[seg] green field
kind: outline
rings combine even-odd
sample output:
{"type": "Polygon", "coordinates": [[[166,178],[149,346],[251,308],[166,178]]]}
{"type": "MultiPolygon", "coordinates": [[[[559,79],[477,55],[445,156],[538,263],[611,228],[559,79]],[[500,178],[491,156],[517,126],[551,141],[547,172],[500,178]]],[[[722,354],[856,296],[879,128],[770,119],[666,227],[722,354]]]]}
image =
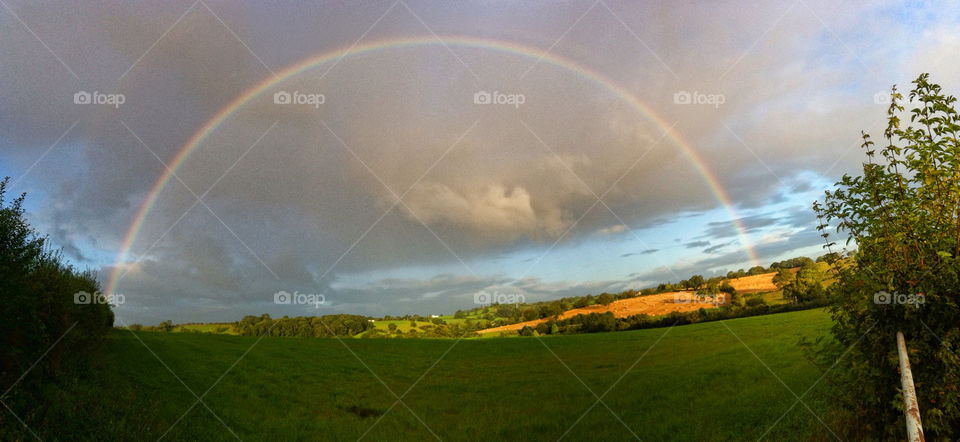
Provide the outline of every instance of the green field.
{"type": "MultiPolygon", "coordinates": [[[[782,382],[799,395],[818,380],[820,372],[803,358],[797,343],[800,338],[826,335],[831,320],[821,309],[667,328],[598,334],[497,339],[372,339],[262,338],[207,334],[113,331],[106,360],[94,378],[69,387],[61,393],[65,403],[48,410],[45,417],[18,409],[42,439],[58,439],[58,435],[101,440],[173,440],[232,440],[235,435],[244,440],[408,440],[556,440],[562,436],[570,440],[755,440],[765,434],[769,440],[833,439],[805,405],[797,405],[776,425],[772,426],[797,400],[782,382]],[[591,407],[597,398],[615,383],[601,404],[591,407]],[[199,405],[187,387],[205,399],[199,405]],[[390,389],[404,400],[393,407],[396,400],[390,389]]],[[[826,408],[809,395],[803,400],[816,412],[826,408]]]]}

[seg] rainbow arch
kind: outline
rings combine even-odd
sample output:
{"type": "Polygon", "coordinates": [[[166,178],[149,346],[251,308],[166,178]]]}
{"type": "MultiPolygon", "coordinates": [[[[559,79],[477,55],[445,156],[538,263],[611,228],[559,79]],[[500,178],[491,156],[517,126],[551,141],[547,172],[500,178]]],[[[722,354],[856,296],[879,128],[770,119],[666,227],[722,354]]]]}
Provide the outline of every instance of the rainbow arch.
{"type": "Polygon", "coordinates": [[[198,146],[202,143],[238,110],[263,93],[291,78],[327,63],[355,55],[397,48],[436,45],[447,45],[486,49],[515,55],[532,59],[555,66],[596,83],[626,102],[657,125],[692,164],[708,186],[717,201],[724,207],[736,229],[740,240],[754,265],[760,262],[743,225],[726,192],[706,163],[683,137],[649,107],[611,80],[599,73],[560,56],[544,52],[540,49],[511,42],[460,36],[426,36],[408,38],[381,40],[368,43],[342,47],[307,58],[280,71],[245,91],[221,109],[198,130],[180,149],[154,184],[140,207],[127,231],[106,288],[106,293],[114,293],[121,269],[140,230],[162,191],[170,182],[177,170],[198,146]]]}

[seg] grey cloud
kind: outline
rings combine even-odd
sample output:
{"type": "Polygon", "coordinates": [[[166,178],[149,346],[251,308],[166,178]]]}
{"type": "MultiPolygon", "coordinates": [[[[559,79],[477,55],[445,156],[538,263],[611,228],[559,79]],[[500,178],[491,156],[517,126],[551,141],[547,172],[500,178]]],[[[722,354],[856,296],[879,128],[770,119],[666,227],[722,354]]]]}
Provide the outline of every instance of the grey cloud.
{"type": "MultiPolygon", "coordinates": [[[[326,290],[343,274],[487,259],[519,251],[545,251],[558,239],[567,244],[588,241],[592,233],[621,223],[639,229],[719,207],[710,184],[688,158],[699,155],[739,210],[761,207],[807,189],[799,175],[812,172],[829,179],[859,167],[859,152],[838,156],[857,145],[860,128],[877,132],[883,116],[869,95],[931,66],[946,73],[934,79],[950,83],[959,71],[949,17],[929,25],[918,53],[905,63],[891,63],[885,42],[914,42],[915,29],[873,5],[809,3],[825,22],[797,7],[767,32],[785,6],[760,1],[746,14],[727,3],[705,4],[666,16],[655,4],[610,4],[677,76],[673,75],[602,8],[589,15],[550,51],[603,73],[641,100],[689,142],[692,155],[662,137],[664,129],[603,87],[543,61],[523,77],[535,60],[498,51],[449,46],[480,78],[480,82],[442,46],[396,48],[346,57],[325,75],[325,66],[287,80],[280,88],[324,92],[327,101],[320,109],[273,105],[271,91],[247,103],[208,136],[160,195],[131,251],[134,259],[163,237],[119,287],[145,303],[139,311],[133,302],[119,313],[150,322],[181,314],[233,317],[273,306],[260,298],[278,287],[273,271],[289,286],[326,290]],[[518,109],[472,105],[473,93],[480,89],[523,92],[527,102],[518,109]],[[726,95],[720,107],[673,104],[673,93],[683,90],[726,95]],[[187,187],[200,195],[226,170],[230,172],[203,199],[215,214],[198,204],[165,237],[164,234],[196,200],[187,187]],[[276,121],[276,127],[248,154],[247,149],[276,121]],[[599,194],[617,217],[595,202],[599,194]],[[397,194],[405,202],[391,209],[397,194]]],[[[4,87],[0,89],[0,132],[5,166],[24,172],[74,121],[80,121],[17,187],[51,199],[39,217],[58,242],[78,259],[120,250],[126,231],[154,183],[177,152],[214,114],[249,88],[272,75],[249,50],[276,72],[306,57],[347,45],[389,6],[378,4],[275,7],[267,4],[210,3],[231,31],[204,8],[196,7],[121,80],[117,80],[193,3],[186,1],[157,4],[75,5],[71,12],[11,1],[11,8],[79,75],[79,82],[10,14],[0,14],[4,87]],[[118,109],[74,105],[72,95],[79,89],[124,92],[128,101],[118,109]]],[[[473,4],[439,7],[411,1],[411,7],[442,35],[483,27],[485,36],[547,49],[568,28],[569,16],[589,5],[473,4]]],[[[432,280],[423,287],[411,282],[350,289],[333,309],[422,309],[423,300],[393,305],[383,299],[415,298],[427,290],[453,308],[475,287],[493,282],[432,280]]],[[[406,10],[395,8],[364,42],[430,34],[406,10]]],[[[773,227],[807,229],[809,217],[798,210],[788,215],[760,214],[741,218],[749,233],[762,233],[773,227]]],[[[534,280],[529,294],[546,296],[623,287],[623,282],[548,284],[534,280]]],[[[738,234],[728,221],[709,225],[697,248],[738,234]]],[[[715,267],[744,261],[743,251],[732,251],[697,264],[715,267]]],[[[759,245],[765,256],[781,252],[785,244],[759,245]]],[[[950,8],[934,4],[921,7],[939,13],[950,8]]],[[[790,241],[813,244],[808,237],[790,236],[790,241]]]]}

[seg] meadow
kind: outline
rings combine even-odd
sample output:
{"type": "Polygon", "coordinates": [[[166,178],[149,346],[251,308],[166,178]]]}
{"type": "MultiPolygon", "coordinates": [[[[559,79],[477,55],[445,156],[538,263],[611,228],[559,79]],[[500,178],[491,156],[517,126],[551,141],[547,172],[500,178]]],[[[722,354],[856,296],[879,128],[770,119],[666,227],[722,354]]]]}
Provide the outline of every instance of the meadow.
{"type": "Polygon", "coordinates": [[[104,440],[233,440],[412,440],[519,440],[681,440],[807,440],[834,439],[807,407],[820,414],[827,406],[816,399],[820,384],[797,405],[793,392],[800,396],[820,378],[820,372],[805,359],[797,341],[826,335],[832,321],[820,309],[664,328],[600,334],[476,339],[358,339],[249,337],[214,334],[111,331],[101,365],[78,382],[62,386],[52,403],[43,410],[18,410],[41,438],[55,440],[63,437],[104,440]]]}

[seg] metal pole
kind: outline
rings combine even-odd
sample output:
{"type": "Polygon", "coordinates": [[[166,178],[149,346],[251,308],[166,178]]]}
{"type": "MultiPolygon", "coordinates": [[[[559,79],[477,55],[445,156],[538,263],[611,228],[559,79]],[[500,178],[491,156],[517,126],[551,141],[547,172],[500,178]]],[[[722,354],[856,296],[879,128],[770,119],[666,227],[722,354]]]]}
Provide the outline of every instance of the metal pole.
{"type": "Polygon", "coordinates": [[[914,442],[923,442],[924,438],[919,409],[911,369],[904,338],[903,332],[898,331],[896,335],[902,386],[904,405],[907,432],[909,441],[914,442]]]}

